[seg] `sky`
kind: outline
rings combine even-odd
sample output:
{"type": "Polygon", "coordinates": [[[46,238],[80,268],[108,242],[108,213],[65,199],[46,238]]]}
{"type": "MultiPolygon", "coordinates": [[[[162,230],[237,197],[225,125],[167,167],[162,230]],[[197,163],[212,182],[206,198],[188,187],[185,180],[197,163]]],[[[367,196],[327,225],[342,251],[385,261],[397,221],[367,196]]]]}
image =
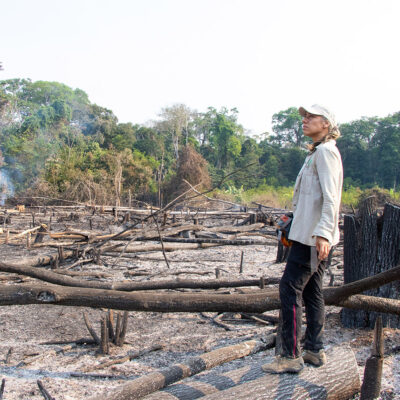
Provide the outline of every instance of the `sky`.
{"type": "Polygon", "coordinates": [[[271,132],[272,115],[290,107],[307,106],[318,102],[335,112],[339,124],[363,117],[383,116],[400,111],[400,69],[399,32],[400,1],[396,0],[115,0],[0,0],[0,57],[4,70],[0,72],[0,80],[19,78],[60,82],[85,91],[92,102],[112,110],[120,122],[144,124],[156,119],[162,108],[181,103],[200,112],[205,112],[208,106],[238,108],[238,120],[251,135],[271,132]]]}

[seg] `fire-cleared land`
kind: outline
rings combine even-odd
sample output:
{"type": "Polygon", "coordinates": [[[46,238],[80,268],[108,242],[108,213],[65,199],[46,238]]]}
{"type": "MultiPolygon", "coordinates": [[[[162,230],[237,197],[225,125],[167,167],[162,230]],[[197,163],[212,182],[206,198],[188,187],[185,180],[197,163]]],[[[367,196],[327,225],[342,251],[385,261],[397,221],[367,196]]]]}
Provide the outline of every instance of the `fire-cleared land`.
{"type": "MultiPolygon", "coordinates": [[[[276,331],[277,307],[271,305],[271,311],[213,310],[201,312],[204,302],[222,296],[267,297],[276,302],[276,283],[282,274],[284,263],[276,263],[277,249],[272,227],[267,223],[274,211],[264,211],[265,220],[258,222],[256,213],[230,212],[181,211],[157,216],[157,224],[146,210],[79,209],[75,207],[42,207],[8,212],[11,221],[4,220],[1,248],[2,260],[0,278],[2,282],[1,309],[1,350],[3,361],[0,374],[5,378],[3,399],[41,399],[44,395],[39,390],[38,379],[49,395],[57,399],[104,398],[138,377],[171,369],[176,364],[185,365],[195,358],[229,346],[230,357],[222,358],[223,350],[218,352],[216,365],[165,390],[162,395],[171,398],[199,395],[201,391],[210,396],[218,390],[234,388],[220,386],[222,379],[238,382],[235,390],[240,392],[240,382],[248,384],[263,376],[241,372],[246,368],[254,371],[273,356],[275,350],[260,340],[271,338],[276,331]],[[112,289],[128,296],[136,296],[148,310],[123,313],[121,304],[111,312],[107,306],[107,292],[112,289]],[[83,294],[89,291],[98,295],[98,303],[82,295],[87,302],[78,307],[49,304],[57,301],[56,291],[83,294]],[[192,305],[197,296],[202,301],[194,312],[154,312],[156,295],[173,311],[179,306],[179,298],[189,297],[192,305]],[[256,342],[258,351],[242,348],[256,342]],[[252,225],[239,225],[247,219],[252,225]],[[28,304],[34,299],[42,304],[28,304]],[[112,236],[125,230],[119,237],[112,236]],[[14,302],[22,305],[4,305],[14,302]],[[95,334],[89,334],[88,325],[95,334]]],[[[327,306],[326,342],[329,352],[337,348],[344,361],[348,345],[354,351],[362,380],[365,361],[369,356],[374,332],[370,330],[342,328],[339,317],[340,307],[327,306]]],[[[400,335],[397,329],[385,329],[385,352],[382,389],[386,398],[392,398],[400,391],[398,353],[400,335]]],[[[340,246],[335,252],[330,274],[326,274],[324,284],[342,285],[342,250],[340,246]]],[[[257,391],[253,388],[254,398],[263,398],[257,391]]],[[[137,301],[131,310],[140,307],[137,301]]],[[[146,397],[161,396],[161,392],[146,397]]]]}

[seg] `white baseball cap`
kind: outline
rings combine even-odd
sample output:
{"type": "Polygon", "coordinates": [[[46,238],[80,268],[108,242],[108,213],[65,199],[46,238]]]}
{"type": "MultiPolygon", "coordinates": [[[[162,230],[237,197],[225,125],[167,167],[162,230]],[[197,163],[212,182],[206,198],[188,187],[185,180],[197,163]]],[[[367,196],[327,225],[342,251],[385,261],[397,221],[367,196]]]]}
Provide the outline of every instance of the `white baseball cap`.
{"type": "Polygon", "coordinates": [[[315,104],[311,106],[306,108],[304,107],[299,107],[299,111],[300,115],[304,117],[307,113],[315,115],[317,115],[325,117],[329,122],[332,128],[337,127],[336,119],[333,113],[330,111],[325,107],[318,104],[315,104]]]}

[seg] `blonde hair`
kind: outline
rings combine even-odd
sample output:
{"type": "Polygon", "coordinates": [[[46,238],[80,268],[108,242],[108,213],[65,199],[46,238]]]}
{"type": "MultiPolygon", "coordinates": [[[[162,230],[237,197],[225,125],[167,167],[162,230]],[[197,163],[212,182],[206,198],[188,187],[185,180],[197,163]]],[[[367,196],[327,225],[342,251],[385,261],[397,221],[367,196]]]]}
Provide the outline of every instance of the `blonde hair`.
{"type": "Polygon", "coordinates": [[[333,126],[331,124],[327,118],[323,116],[321,116],[325,121],[329,123],[328,134],[319,142],[308,144],[307,147],[310,152],[314,152],[318,144],[327,142],[330,140],[334,140],[338,139],[341,135],[340,131],[337,125],[333,126]]]}

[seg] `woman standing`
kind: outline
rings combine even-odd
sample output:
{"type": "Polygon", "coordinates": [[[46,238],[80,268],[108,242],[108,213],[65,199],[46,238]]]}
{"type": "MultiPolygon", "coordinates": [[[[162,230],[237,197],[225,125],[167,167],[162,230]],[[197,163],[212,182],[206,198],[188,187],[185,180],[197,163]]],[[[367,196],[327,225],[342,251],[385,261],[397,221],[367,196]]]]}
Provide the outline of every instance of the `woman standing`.
{"type": "Polygon", "coordinates": [[[310,151],[296,180],[293,199],[294,214],[289,237],[292,245],[279,289],[281,302],[282,330],[281,336],[282,346],[282,353],[273,363],[264,365],[263,370],[270,373],[299,372],[304,368],[304,362],[317,366],[323,365],[326,361],[322,338],[325,315],[322,282],[326,261],[331,248],[339,242],[339,211],[343,178],[343,171],[341,157],[335,141],[340,135],[334,116],[328,109],[317,104],[308,108],[300,107],[299,112],[303,118],[302,122],[304,135],[310,137],[313,143],[309,147],[310,151]],[[300,347],[303,299],[304,300],[307,324],[303,356],[301,356],[300,347]]]}

